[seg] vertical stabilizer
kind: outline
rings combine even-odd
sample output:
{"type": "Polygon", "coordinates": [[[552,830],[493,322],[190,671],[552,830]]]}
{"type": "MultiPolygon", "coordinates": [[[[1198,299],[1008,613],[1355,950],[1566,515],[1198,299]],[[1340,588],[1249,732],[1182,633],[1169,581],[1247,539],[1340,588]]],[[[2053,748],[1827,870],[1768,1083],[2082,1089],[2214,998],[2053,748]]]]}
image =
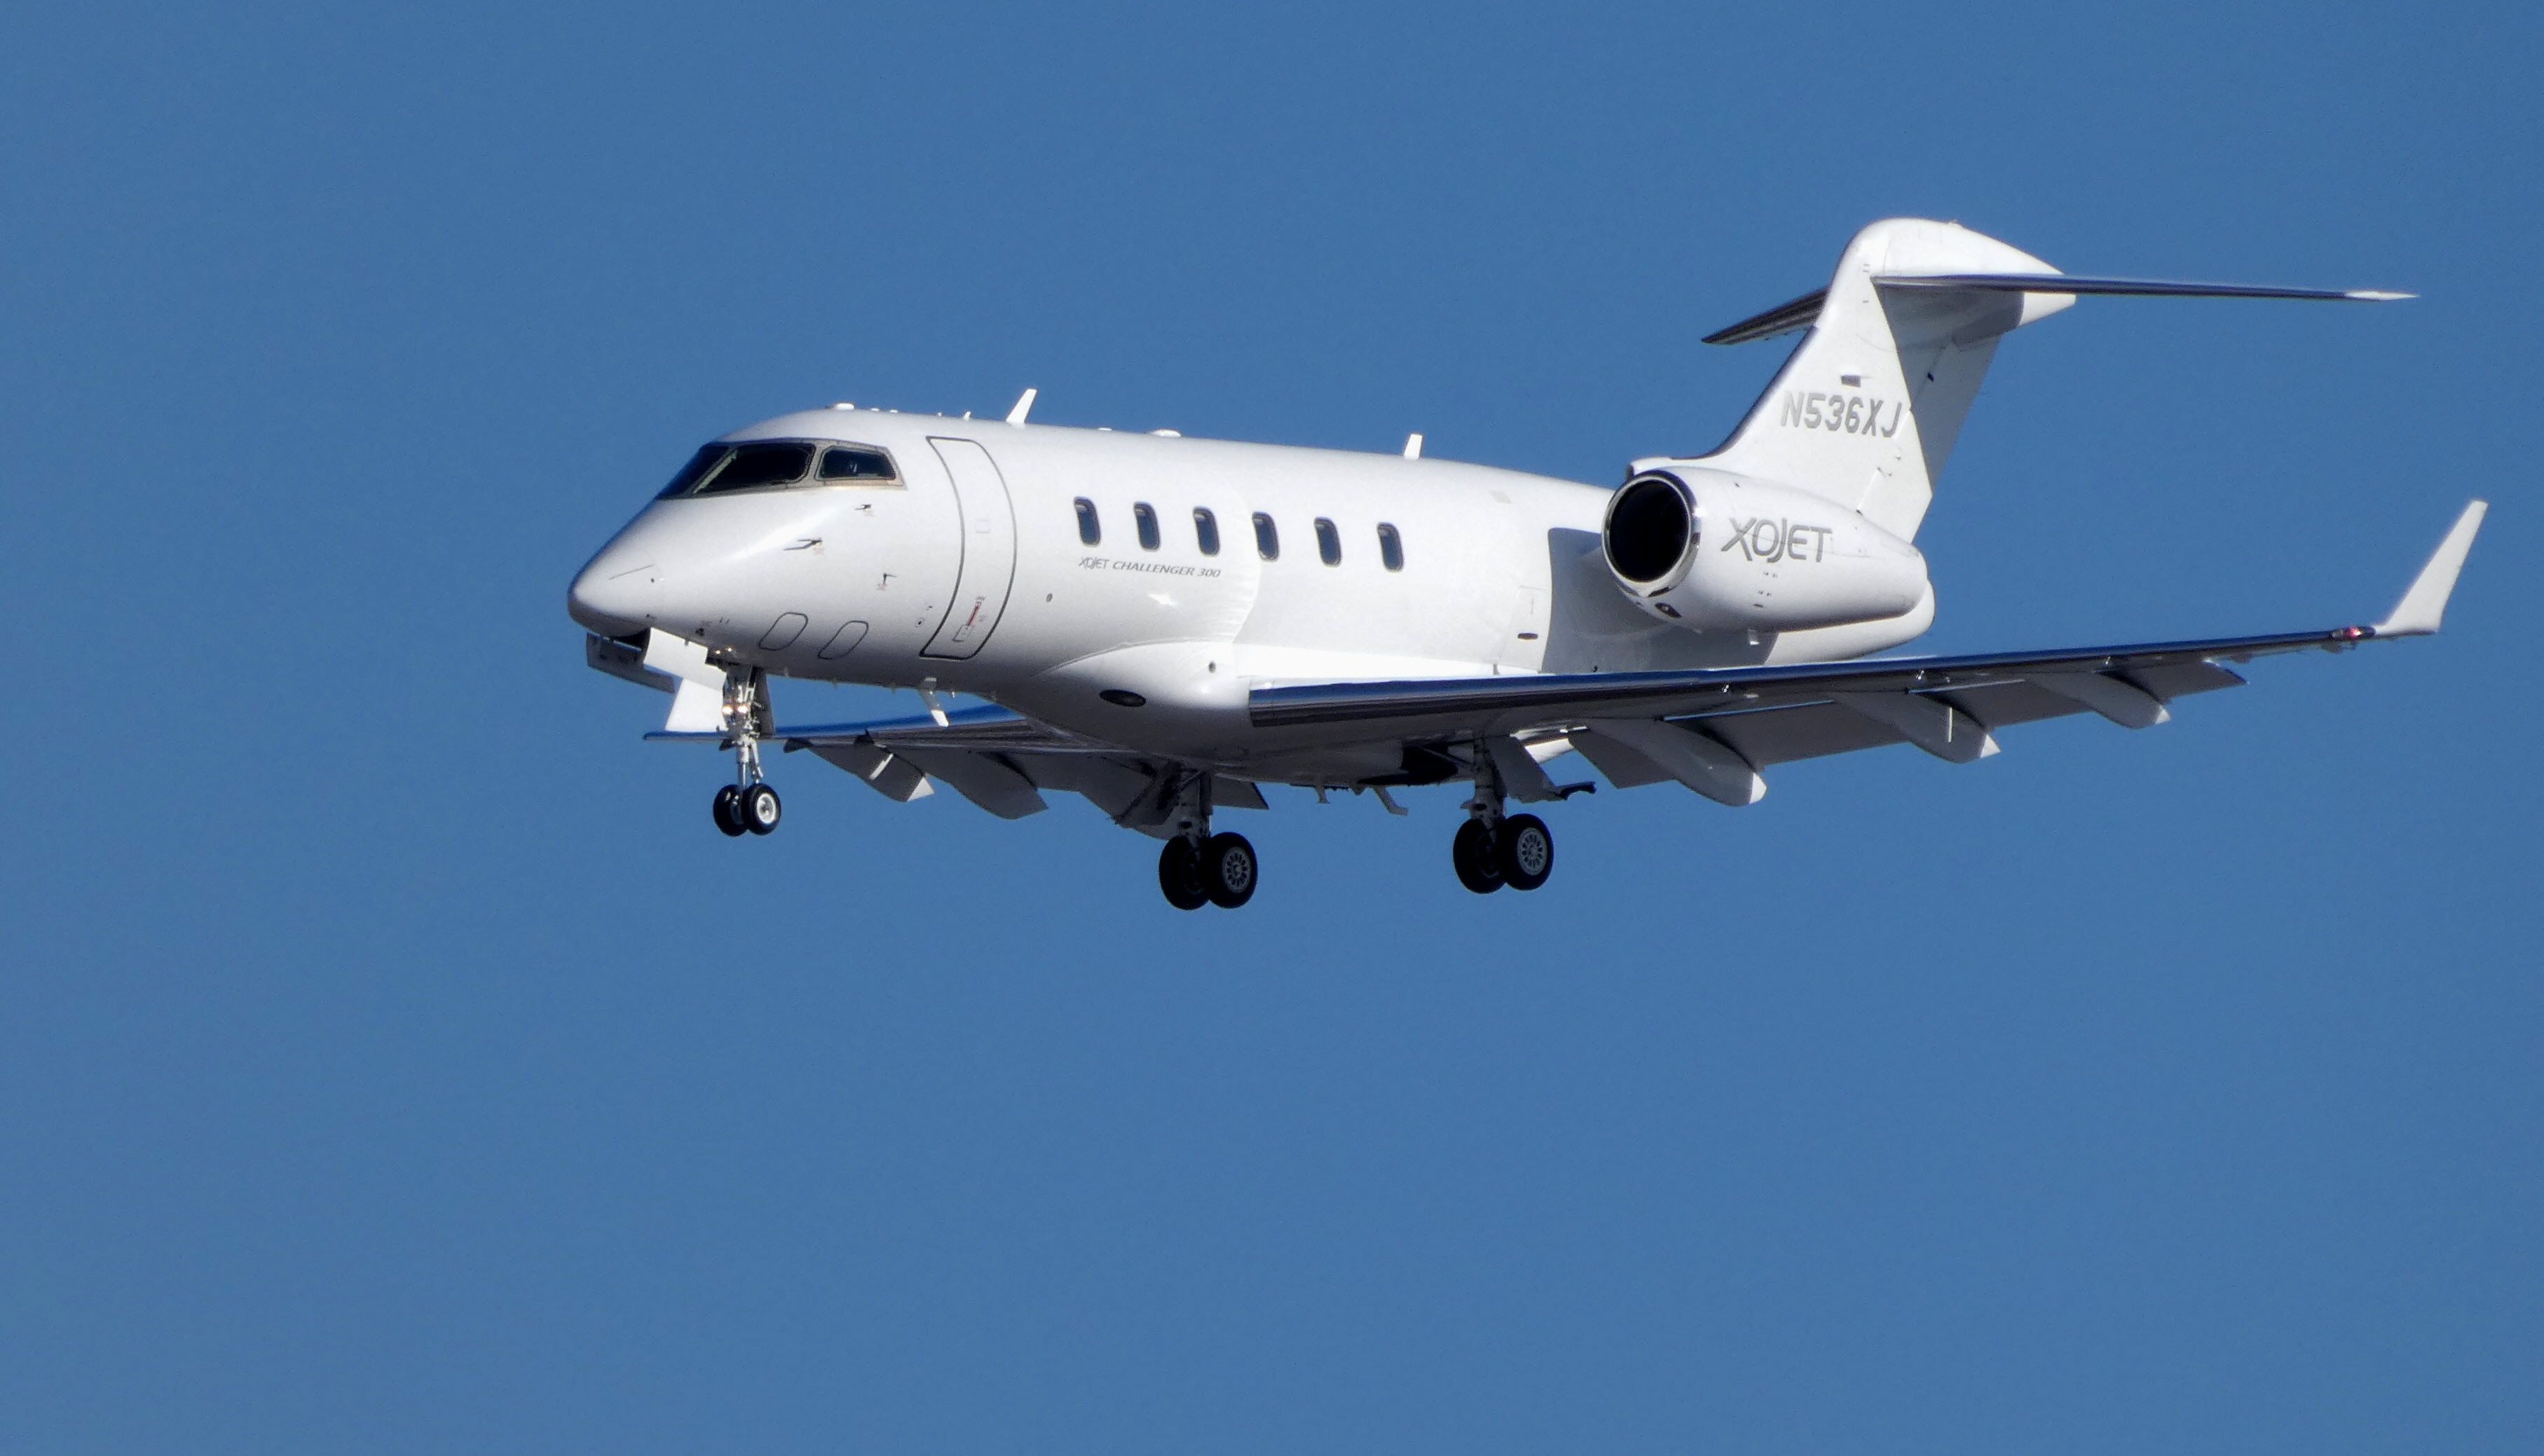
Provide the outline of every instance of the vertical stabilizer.
{"type": "Polygon", "coordinates": [[[1828,288],[1709,337],[1710,343],[1739,343],[1806,326],[1809,332],[1731,438],[1701,463],[1749,477],[1794,487],[1840,502],[1903,539],[1913,538],[1933,497],[1934,488],[2003,334],[2072,305],[2072,294],[1988,287],[1884,286],[1885,281],[1972,276],[2044,278],[2057,270],[2020,250],[1950,222],[1892,218],[1867,227],[1848,245],[1828,288]]]}

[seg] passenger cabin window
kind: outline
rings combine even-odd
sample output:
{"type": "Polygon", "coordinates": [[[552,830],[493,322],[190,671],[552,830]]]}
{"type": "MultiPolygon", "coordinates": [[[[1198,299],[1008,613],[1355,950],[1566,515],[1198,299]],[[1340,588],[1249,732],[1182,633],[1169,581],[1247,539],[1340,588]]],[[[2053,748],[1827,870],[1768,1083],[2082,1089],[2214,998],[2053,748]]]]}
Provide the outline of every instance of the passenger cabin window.
{"type": "Polygon", "coordinates": [[[880,450],[859,446],[833,446],[824,451],[818,473],[821,481],[885,484],[898,483],[897,472],[889,456],[880,450]]]}
{"type": "Polygon", "coordinates": [[[1209,508],[1196,508],[1193,513],[1196,536],[1200,552],[1205,556],[1217,556],[1220,550],[1220,538],[1215,516],[1209,508]]]}
{"type": "Polygon", "coordinates": [[[1136,502],[1134,508],[1135,525],[1140,545],[1144,550],[1153,551],[1158,550],[1161,542],[1158,520],[1153,507],[1148,502],[1136,502]]]}
{"type": "Polygon", "coordinates": [[[1403,567],[1403,555],[1399,534],[1393,524],[1380,523],[1377,530],[1383,564],[1389,572],[1400,572],[1403,567]]]}
{"type": "Polygon", "coordinates": [[[1267,513],[1255,512],[1252,517],[1258,554],[1263,561],[1269,562],[1278,560],[1280,550],[1277,528],[1272,518],[1267,513]]]}
{"type": "Polygon", "coordinates": [[[1331,519],[1318,517],[1313,524],[1320,558],[1326,566],[1338,566],[1341,560],[1341,545],[1337,529],[1331,519]]]}
{"type": "Polygon", "coordinates": [[[1100,544],[1101,538],[1100,522],[1095,504],[1087,498],[1077,498],[1074,502],[1079,538],[1084,545],[1093,546],[1100,544]]]}
{"type": "Polygon", "coordinates": [[[736,445],[712,444],[700,449],[657,498],[706,495],[791,485],[803,480],[811,469],[814,446],[806,442],[754,442],[736,445]]]}

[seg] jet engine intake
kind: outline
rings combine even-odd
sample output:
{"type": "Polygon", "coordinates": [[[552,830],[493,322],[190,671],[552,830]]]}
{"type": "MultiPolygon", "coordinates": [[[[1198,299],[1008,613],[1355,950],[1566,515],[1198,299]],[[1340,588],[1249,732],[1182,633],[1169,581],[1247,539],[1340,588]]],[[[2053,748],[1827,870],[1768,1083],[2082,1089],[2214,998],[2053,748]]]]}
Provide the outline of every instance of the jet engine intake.
{"type": "Polygon", "coordinates": [[[1603,529],[1604,556],[1621,587],[1647,614],[1694,630],[1791,631],[1899,617],[1917,607],[1927,588],[1926,563],[1914,546],[1832,500],[1803,492],[1709,472],[1647,471],[1629,480],[1612,498],[1603,529]]]}

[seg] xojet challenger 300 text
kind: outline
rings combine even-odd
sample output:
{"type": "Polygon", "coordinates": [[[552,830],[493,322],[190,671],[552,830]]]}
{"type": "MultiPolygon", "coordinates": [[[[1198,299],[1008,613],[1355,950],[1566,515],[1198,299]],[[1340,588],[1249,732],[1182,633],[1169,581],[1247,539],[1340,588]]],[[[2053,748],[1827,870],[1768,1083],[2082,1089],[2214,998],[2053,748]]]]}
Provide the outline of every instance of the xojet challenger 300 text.
{"type": "Polygon", "coordinates": [[[2087,712],[2135,729],[2165,722],[2172,699],[2243,682],[2227,661],[2434,632],[2486,507],[2470,502],[2393,611],[2376,625],[2196,641],[1867,660],[1927,631],[1937,605],[1915,535],[1999,340],[2091,294],[2384,300],[2401,294],[2076,276],[1956,224],[1904,219],[1873,223],[1850,243],[1828,286],[1708,338],[1722,345],[1808,331],[1749,415],[1712,453],[1636,459],[1615,489],[1421,457],[1419,435],[1396,457],[1028,423],[1031,390],[1002,421],[837,407],[774,418],[710,442],[582,570],[569,594],[592,666],[674,693],[664,738],[720,743],[737,761],[712,809],[725,834],[768,833],[781,813],[762,749],[807,749],[899,802],[945,785],[999,817],[1039,812],[1050,790],[1083,794],[1118,823],[1163,839],[1158,881],[1176,907],[1245,903],[1259,878],[1251,845],[1215,827],[1218,809],[1265,807],[1262,784],[1360,792],[1456,781],[1473,786],[1452,845],[1456,875],[1474,891],[1540,886],[1553,866],[1548,825],[1508,804],[1545,805],[1589,787],[1549,772],[1574,751],[1617,787],[1672,781],[1728,806],[1756,804],[1778,764],[1899,742],[1956,764],[1991,755],[2010,726],[2087,712]],[[916,688],[927,712],[905,720],[785,727],[771,713],[774,676],[916,688]],[[954,692],[992,705],[946,709],[954,692]]]}

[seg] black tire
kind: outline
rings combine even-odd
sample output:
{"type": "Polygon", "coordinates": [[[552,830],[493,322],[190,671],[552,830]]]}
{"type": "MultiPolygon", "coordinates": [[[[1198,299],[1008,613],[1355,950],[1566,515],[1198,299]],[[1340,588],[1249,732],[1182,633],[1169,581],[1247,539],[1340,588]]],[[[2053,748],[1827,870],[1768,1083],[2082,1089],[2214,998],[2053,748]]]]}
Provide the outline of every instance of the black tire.
{"type": "Polygon", "coordinates": [[[1550,831],[1536,815],[1522,814],[1506,818],[1494,840],[1495,862],[1505,882],[1520,890],[1532,890],[1547,882],[1553,867],[1553,851],[1550,831]]]}
{"type": "Polygon", "coordinates": [[[739,805],[741,792],[738,786],[728,784],[719,789],[714,797],[712,811],[716,827],[727,836],[738,837],[746,832],[739,805]]]}
{"type": "Polygon", "coordinates": [[[761,835],[771,834],[778,827],[782,813],[782,805],[776,792],[767,784],[758,784],[741,792],[738,801],[739,817],[751,833],[761,835]]]}
{"type": "Polygon", "coordinates": [[[1473,893],[1488,894],[1501,887],[1503,881],[1493,850],[1493,836],[1481,820],[1471,817],[1460,826],[1453,840],[1453,864],[1460,882],[1473,893]]]}
{"type": "Polygon", "coordinates": [[[1191,840],[1179,835],[1167,841],[1159,854],[1158,875],[1160,888],[1168,903],[1179,910],[1196,910],[1209,902],[1209,896],[1204,888],[1200,869],[1200,855],[1191,840]]]}
{"type": "Polygon", "coordinates": [[[1242,835],[1225,832],[1211,837],[1202,848],[1200,856],[1200,878],[1211,901],[1224,908],[1237,909],[1250,899],[1258,883],[1259,866],[1253,847],[1242,835]]]}

